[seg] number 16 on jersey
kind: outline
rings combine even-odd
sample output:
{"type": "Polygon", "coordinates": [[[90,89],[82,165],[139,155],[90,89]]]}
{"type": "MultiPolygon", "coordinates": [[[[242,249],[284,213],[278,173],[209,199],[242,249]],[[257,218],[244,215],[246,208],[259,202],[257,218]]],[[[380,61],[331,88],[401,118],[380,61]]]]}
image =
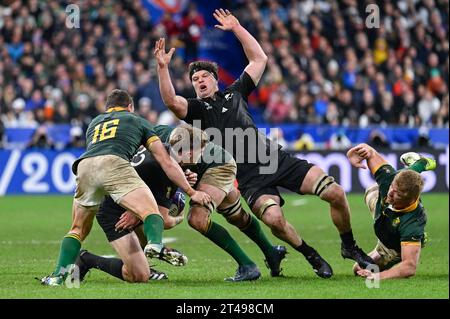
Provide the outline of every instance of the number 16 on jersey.
{"type": "Polygon", "coordinates": [[[117,130],[118,125],[120,120],[118,119],[114,119],[101,124],[98,124],[95,128],[95,130],[94,135],[92,140],[92,144],[96,143],[98,141],[102,141],[107,139],[114,138],[117,130]]]}

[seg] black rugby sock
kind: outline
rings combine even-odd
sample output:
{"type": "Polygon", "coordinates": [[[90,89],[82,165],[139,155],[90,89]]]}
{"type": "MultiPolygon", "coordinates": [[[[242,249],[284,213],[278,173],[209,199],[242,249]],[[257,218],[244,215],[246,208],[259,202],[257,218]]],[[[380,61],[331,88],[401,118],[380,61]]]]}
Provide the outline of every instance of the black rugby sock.
{"type": "Polygon", "coordinates": [[[355,241],[353,235],[352,230],[349,231],[345,233],[341,234],[340,235],[341,239],[344,246],[347,247],[351,247],[355,245],[355,241]]]}
{"type": "Polygon", "coordinates": [[[295,249],[301,253],[307,258],[312,254],[316,252],[316,250],[310,246],[303,240],[302,239],[302,244],[299,246],[295,248],[295,249]]]}
{"type": "Polygon", "coordinates": [[[95,268],[107,273],[119,279],[124,280],[122,273],[123,261],[118,258],[107,258],[95,255],[86,251],[81,257],[83,262],[90,268],[95,268]]]}

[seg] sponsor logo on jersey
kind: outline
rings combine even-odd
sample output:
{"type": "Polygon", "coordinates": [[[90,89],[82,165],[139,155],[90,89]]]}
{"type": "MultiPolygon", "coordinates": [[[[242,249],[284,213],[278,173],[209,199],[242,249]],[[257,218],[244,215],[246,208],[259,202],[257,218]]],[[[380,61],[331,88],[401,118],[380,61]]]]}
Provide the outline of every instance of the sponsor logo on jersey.
{"type": "Polygon", "coordinates": [[[227,93],[225,96],[225,98],[227,101],[231,99],[233,95],[233,93],[227,93]]]}
{"type": "Polygon", "coordinates": [[[399,219],[398,217],[394,219],[392,223],[393,228],[394,227],[397,227],[400,223],[400,217],[399,219]]]}

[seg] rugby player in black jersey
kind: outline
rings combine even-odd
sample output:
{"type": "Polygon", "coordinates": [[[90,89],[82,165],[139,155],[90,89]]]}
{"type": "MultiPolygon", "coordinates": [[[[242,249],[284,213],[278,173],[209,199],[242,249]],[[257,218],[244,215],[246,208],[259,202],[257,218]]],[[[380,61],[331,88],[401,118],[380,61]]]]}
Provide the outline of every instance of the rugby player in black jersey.
{"type": "Polygon", "coordinates": [[[222,141],[212,140],[219,144],[225,142],[222,146],[233,155],[237,164],[237,179],[239,183],[239,190],[254,214],[267,225],[275,236],[290,244],[293,248],[302,253],[320,277],[327,278],[332,277],[332,269],[316,250],[307,244],[299,235],[295,229],[286,219],[281,208],[284,202],[277,187],[281,186],[299,194],[314,194],[330,204],[331,218],[341,237],[341,257],[353,259],[364,269],[374,261],[357,245],[354,239],[351,226],[349,205],[343,188],[319,167],[289,154],[269,140],[258,131],[248,111],[247,98],[256,87],[264,71],[268,58],[257,41],[228,10],[215,10],[214,16],[218,22],[216,27],[225,31],[232,31],[243,46],[244,51],[249,62],[238,80],[221,92],[218,86],[218,68],[216,63],[202,61],[194,62],[189,65],[189,75],[198,98],[187,99],[176,94],[169,73],[169,64],[175,48],[166,53],[164,38],[156,42],[154,53],[156,60],[161,95],[166,106],[179,118],[210,133],[209,129],[213,128],[220,131],[222,141]],[[264,157],[258,155],[266,153],[270,160],[266,163],[264,157]],[[250,141],[248,136],[255,138],[250,141]]]}

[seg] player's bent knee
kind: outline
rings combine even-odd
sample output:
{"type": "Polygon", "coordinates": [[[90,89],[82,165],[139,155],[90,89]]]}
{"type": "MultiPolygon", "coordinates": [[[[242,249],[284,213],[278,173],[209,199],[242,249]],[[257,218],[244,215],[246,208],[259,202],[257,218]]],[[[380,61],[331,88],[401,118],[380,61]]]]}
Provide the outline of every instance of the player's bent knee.
{"type": "Polygon", "coordinates": [[[126,269],[125,273],[127,278],[124,278],[128,281],[134,283],[141,283],[146,282],[149,280],[150,274],[150,270],[147,264],[146,266],[138,267],[134,267],[130,269],[130,267],[124,268],[126,269]]]}
{"type": "Polygon", "coordinates": [[[125,265],[122,268],[122,273],[123,279],[127,282],[132,283],[136,282],[134,274],[133,269],[131,269],[125,265]]]}
{"type": "MultiPolygon", "coordinates": [[[[200,213],[196,213],[194,209],[193,210],[191,206],[191,210],[189,211],[188,218],[188,224],[193,228],[203,234],[207,232],[209,224],[209,214],[205,213],[204,214],[200,213]]],[[[202,208],[206,209],[206,208],[202,206],[202,208]]]]}
{"type": "Polygon", "coordinates": [[[139,283],[144,283],[148,281],[150,276],[150,270],[146,271],[148,272],[142,271],[135,274],[134,275],[134,282],[139,283]]]}
{"type": "Polygon", "coordinates": [[[340,184],[334,183],[329,187],[328,195],[331,197],[331,201],[334,203],[338,204],[339,203],[343,203],[345,200],[345,196],[346,198],[345,192],[340,184]]]}
{"type": "Polygon", "coordinates": [[[341,186],[335,182],[333,177],[327,175],[321,178],[322,182],[319,181],[314,189],[314,194],[318,196],[323,200],[327,201],[332,205],[341,205],[339,204],[345,205],[346,199],[345,192],[341,186]]]}
{"type": "Polygon", "coordinates": [[[189,213],[188,216],[187,220],[189,225],[193,228],[196,229],[198,228],[200,223],[199,222],[199,218],[191,213],[189,213]]]}
{"type": "Polygon", "coordinates": [[[270,198],[263,202],[261,206],[253,210],[253,213],[261,220],[263,220],[263,217],[269,209],[270,208],[275,206],[279,206],[279,204],[274,200],[270,198]]]}
{"type": "Polygon", "coordinates": [[[268,210],[263,216],[263,222],[271,228],[271,229],[282,230],[286,227],[286,220],[280,208],[276,210],[268,210]]]}

